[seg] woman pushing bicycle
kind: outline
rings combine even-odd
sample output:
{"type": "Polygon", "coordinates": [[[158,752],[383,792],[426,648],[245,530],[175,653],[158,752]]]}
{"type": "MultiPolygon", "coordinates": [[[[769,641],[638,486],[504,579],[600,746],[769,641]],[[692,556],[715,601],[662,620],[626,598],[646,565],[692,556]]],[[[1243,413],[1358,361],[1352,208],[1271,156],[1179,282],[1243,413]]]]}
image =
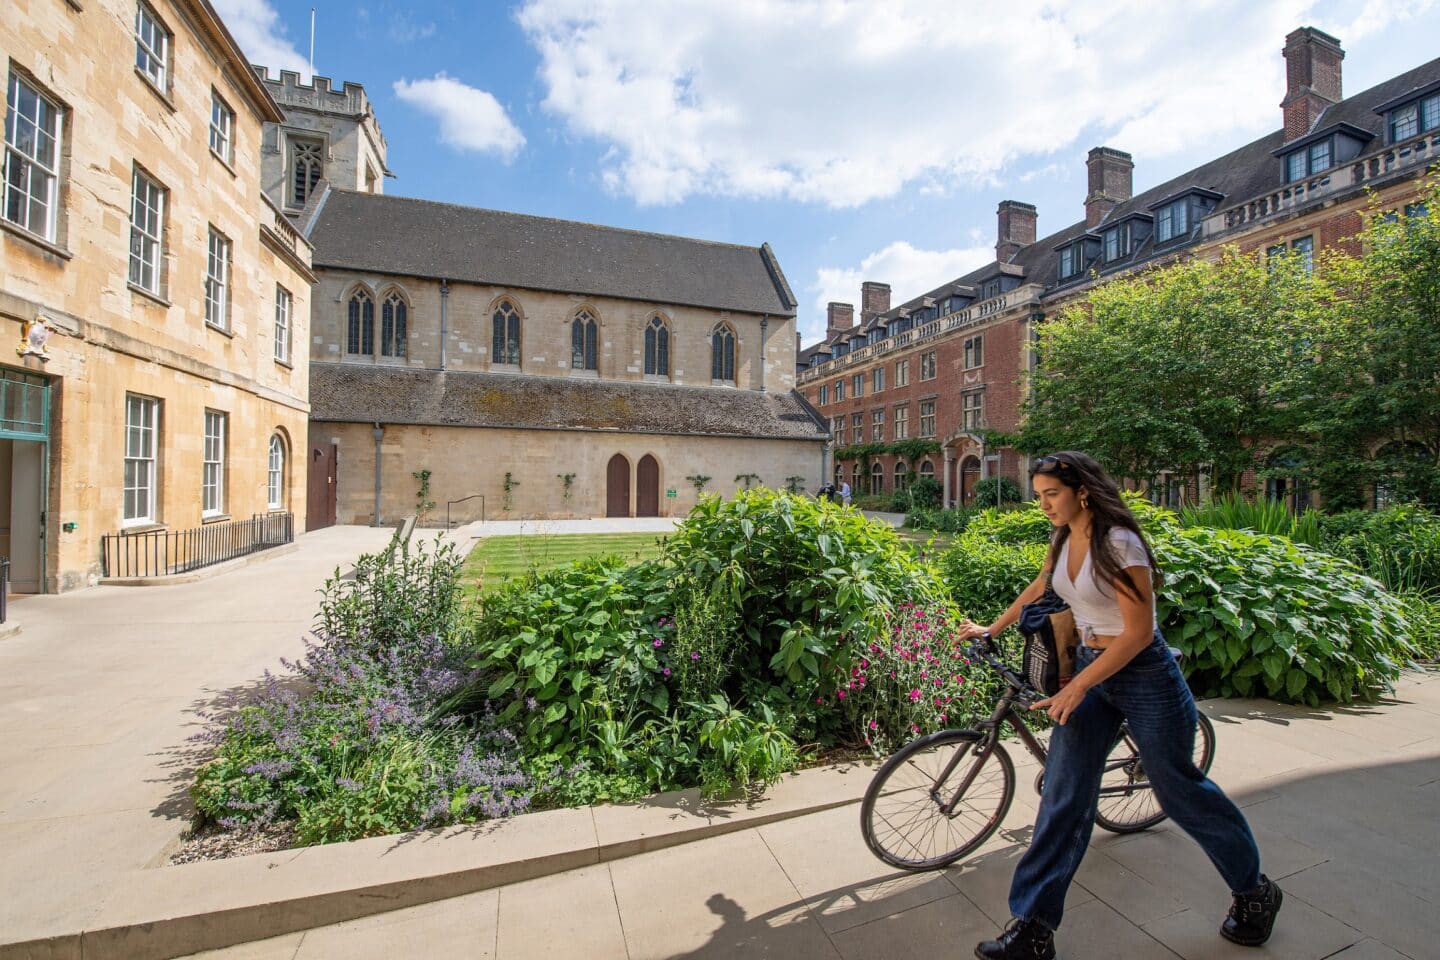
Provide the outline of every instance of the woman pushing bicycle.
{"type": "Polygon", "coordinates": [[[1257,844],[1242,811],[1194,764],[1193,753],[1197,717],[1194,699],[1156,624],[1154,598],[1155,560],[1136,519],[1121,498],[1118,487],[1095,460],[1080,452],[1064,452],[1035,460],[1031,486],[1054,529],[1044,570],[1008,609],[989,627],[964,621],[959,632],[962,639],[997,635],[1018,620],[1023,605],[1041,599],[1049,576],[1055,592],[1070,605],[1081,640],[1072,679],[1056,694],[1033,704],[1054,719],[1038,817],[1029,846],[1016,868],[1008,898],[1013,920],[998,938],[980,943],[974,953],[983,960],[1051,960],[1055,957],[1054,932],[1061,923],[1066,893],[1086,851],[1095,819],[1105,757],[1126,721],[1162,809],[1203,848],[1233,893],[1233,904],[1219,931],[1228,941],[1255,947],[1267,941],[1282,901],[1280,888],[1261,873],[1257,844]]]}

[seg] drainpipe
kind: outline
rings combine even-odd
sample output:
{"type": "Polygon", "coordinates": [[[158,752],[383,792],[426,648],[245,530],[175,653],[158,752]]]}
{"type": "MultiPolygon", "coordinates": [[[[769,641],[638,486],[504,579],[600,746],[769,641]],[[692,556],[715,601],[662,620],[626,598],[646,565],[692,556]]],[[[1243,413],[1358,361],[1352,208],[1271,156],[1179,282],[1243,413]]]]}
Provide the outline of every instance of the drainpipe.
{"type": "Polygon", "coordinates": [[[440,342],[439,367],[441,371],[445,371],[447,367],[447,314],[449,291],[448,282],[445,278],[441,278],[440,285],[440,342]]]}
{"type": "Polygon", "coordinates": [[[759,352],[760,360],[760,392],[766,392],[765,377],[765,350],[766,332],[768,325],[768,314],[762,314],[762,318],[760,322],[760,348],[759,352]]]}
{"type": "Polygon", "coordinates": [[[381,496],[382,492],[381,471],[381,444],[384,434],[384,427],[377,421],[372,430],[375,445],[374,490],[374,519],[372,525],[378,527],[382,525],[381,514],[381,496]]]}

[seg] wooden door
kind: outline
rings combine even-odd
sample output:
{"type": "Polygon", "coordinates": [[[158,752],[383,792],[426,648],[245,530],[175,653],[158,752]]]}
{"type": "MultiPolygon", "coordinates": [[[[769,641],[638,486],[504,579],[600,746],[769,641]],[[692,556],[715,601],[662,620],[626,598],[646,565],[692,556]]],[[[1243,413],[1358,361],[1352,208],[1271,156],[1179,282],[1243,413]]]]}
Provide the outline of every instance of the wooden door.
{"type": "Polygon", "coordinates": [[[617,452],[610,460],[607,467],[607,517],[630,517],[630,466],[627,458],[617,452]]]}
{"type": "Polygon", "coordinates": [[[307,472],[307,531],[317,530],[333,525],[336,521],[338,446],[333,444],[312,445],[307,472]]]}
{"type": "Polygon", "coordinates": [[[637,468],[637,502],[636,517],[659,517],[659,471],[658,462],[652,455],[648,454],[639,461],[637,468]]]}

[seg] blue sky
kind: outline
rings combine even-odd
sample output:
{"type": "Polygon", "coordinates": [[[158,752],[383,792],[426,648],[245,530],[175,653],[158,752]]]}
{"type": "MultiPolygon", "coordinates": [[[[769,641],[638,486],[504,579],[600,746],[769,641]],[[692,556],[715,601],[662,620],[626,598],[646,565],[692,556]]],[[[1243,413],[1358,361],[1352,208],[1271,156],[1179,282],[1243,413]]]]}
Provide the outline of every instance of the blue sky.
{"type": "Polygon", "coordinates": [[[1334,2],[1219,0],[983,4],[952,0],[652,0],[526,0],[522,3],[365,0],[213,0],[252,62],[307,71],[310,9],[316,7],[315,71],[366,85],[389,144],[390,193],[745,244],[771,243],[796,294],[806,344],[823,331],[826,300],[857,301],[861,280],[889,282],[898,303],[993,258],[996,203],[1007,198],[1037,205],[1042,236],[1082,217],[1086,151],[1102,143],[1134,154],[1137,192],[1278,127],[1284,86],[1283,39],[1295,26],[1312,25],[1338,36],[1345,49],[1344,90],[1351,95],[1440,53],[1440,5],[1435,0],[1334,2]]]}

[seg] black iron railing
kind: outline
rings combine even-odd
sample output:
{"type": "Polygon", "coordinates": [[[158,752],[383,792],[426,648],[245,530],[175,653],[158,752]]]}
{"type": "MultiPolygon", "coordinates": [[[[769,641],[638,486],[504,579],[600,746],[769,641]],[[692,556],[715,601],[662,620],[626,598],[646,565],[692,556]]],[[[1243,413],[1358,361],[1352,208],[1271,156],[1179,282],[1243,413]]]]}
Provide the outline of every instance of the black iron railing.
{"type": "Polygon", "coordinates": [[[8,589],[10,570],[10,561],[8,557],[0,557],[0,624],[6,622],[8,602],[8,589]]]}
{"type": "Polygon", "coordinates": [[[253,516],[250,520],[216,523],[181,531],[159,530],[102,535],[102,560],[104,575],[108,578],[156,577],[183,573],[294,542],[294,515],[288,512],[253,516]]]}

